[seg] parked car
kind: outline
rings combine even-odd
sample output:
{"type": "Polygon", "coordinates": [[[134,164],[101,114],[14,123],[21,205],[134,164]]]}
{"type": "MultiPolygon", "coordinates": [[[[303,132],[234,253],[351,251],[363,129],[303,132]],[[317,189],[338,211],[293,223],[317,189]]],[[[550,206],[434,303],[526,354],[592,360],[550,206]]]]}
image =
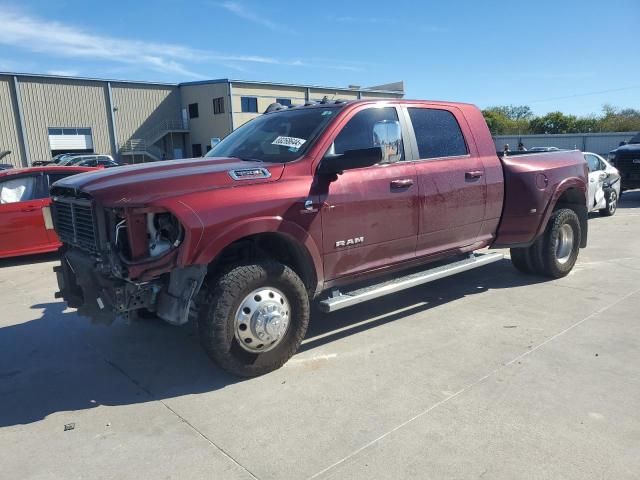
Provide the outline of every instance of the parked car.
{"type": "Polygon", "coordinates": [[[627,144],[619,146],[608,154],[608,159],[611,164],[619,170],[621,178],[621,193],[625,191],[640,188],[640,133],[637,133],[627,144]]]}
{"type": "Polygon", "coordinates": [[[560,149],[556,147],[532,147],[527,150],[530,152],[547,152],[560,151],[560,149]]]}
{"type": "Polygon", "coordinates": [[[62,153],[64,154],[59,154],[55,156],[49,160],[37,160],[32,162],[32,166],[44,166],[48,165],[59,164],[66,159],[71,157],[77,155],[72,153],[62,153]]]}
{"type": "Polygon", "coordinates": [[[585,152],[584,156],[589,168],[588,207],[589,211],[597,211],[604,216],[611,216],[616,213],[621,185],[619,171],[600,156],[594,153],[589,152],[585,152]]]}
{"type": "Polygon", "coordinates": [[[65,161],[65,165],[74,166],[101,167],[108,168],[115,167],[122,165],[116,162],[115,162],[111,156],[107,155],[80,155],[71,157],[65,161]]]}
{"type": "Polygon", "coordinates": [[[180,325],[197,315],[201,342],[211,357],[223,368],[237,375],[254,376],[279,368],[296,352],[306,332],[311,302],[315,300],[326,313],[503,259],[502,252],[472,253],[485,247],[511,248],[511,258],[519,270],[555,278],[569,274],[587,240],[587,166],[581,151],[524,154],[499,158],[481,110],[470,104],[398,100],[364,100],[348,102],[330,101],[271,111],[238,128],[212,149],[212,157],[152,163],[70,177],[56,183],[52,189],[54,226],[63,242],[61,265],[56,269],[60,291],[56,294],[82,314],[106,322],[141,311],[153,314],[173,325],[180,325]],[[433,267],[435,260],[447,263],[433,267]]]}
{"type": "Polygon", "coordinates": [[[90,168],[74,167],[34,167],[29,168],[0,171],[0,258],[55,251],[60,247],[60,242],[52,226],[49,208],[51,201],[49,197],[49,186],[58,180],[83,172],[94,170],[90,168]]]}

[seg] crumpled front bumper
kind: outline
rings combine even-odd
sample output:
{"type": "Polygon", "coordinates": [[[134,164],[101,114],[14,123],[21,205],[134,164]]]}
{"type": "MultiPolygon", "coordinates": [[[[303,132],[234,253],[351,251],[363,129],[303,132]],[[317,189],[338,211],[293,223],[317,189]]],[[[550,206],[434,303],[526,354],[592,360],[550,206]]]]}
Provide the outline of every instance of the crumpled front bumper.
{"type": "Polygon", "coordinates": [[[199,290],[207,271],[206,266],[195,265],[184,268],[177,268],[153,280],[142,282],[136,282],[115,277],[107,266],[97,261],[94,257],[76,249],[62,247],[61,252],[61,265],[54,267],[60,291],[55,294],[56,298],[63,298],[70,307],[77,308],[80,315],[90,317],[94,322],[110,324],[118,318],[129,319],[132,312],[143,309],[153,312],[162,319],[171,324],[180,325],[188,321],[191,302],[199,290]]]}

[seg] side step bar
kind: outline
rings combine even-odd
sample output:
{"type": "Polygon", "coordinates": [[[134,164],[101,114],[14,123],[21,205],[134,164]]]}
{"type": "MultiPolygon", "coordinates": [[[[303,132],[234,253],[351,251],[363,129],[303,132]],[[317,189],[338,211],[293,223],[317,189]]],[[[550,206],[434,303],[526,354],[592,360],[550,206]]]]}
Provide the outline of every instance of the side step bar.
{"type": "Polygon", "coordinates": [[[440,279],[483,266],[502,260],[505,256],[501,253],[494,252],[490,253],[478,254],[471,253],[467,258],[447,264],[388,280],[378,284],[357,289],[349,292],[336,294],[319,302],[320,309],[326,313],[332,312],[363,302],[440,279]]]}

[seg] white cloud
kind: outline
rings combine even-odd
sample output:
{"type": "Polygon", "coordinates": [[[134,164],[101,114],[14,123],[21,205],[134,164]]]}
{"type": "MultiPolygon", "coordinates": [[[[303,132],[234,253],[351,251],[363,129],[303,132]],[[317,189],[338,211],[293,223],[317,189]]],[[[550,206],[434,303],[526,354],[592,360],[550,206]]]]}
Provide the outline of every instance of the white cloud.
{"type": "Polygon", "coordinates": [[[250,8],[239,2],[233,1],[226,1],[217,5],[223,8],[229,12],[243,19],[262,26],[274,31],[290,33],[296,33],[285,25],[274,21],[264,16],[257,13],[250,8]]]}
{"type": "Polygon", "coordinates": [[[63,70],[53,69],[51,70],[47,70],[46,73],[50,75],[59,76],[64,76],[75,77],[80,75],[80,72],[77,70],[63,70]]]}
{"type": "MultiPolygon", "coordinates": [[[[123,64],[143,70],[147,69],[167,74],[173,74],[188,78],[199,79],[208,78],[192,69],[193,64],[214,64],[245,72],[248,65],[274,65],[305,68],[318,68],[351,71],[362,71],[365,64],[345,61],[305,61],[293,58],[285,60],[269,56],[233,54],[197,49],[178,44],[142,41],[96,34],[69,24],[46,20],[0,6],[0,44],[40,54],[77,60],[100,61],[123,64]]],[[[61,70],[57,74],[74,74],[78,72],[61,70]]]]}

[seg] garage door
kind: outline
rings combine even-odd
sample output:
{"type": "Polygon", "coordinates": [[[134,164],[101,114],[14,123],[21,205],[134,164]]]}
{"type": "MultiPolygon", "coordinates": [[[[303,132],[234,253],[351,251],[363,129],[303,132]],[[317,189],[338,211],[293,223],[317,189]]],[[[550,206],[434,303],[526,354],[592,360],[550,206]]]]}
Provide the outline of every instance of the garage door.
{"type": "Polygon", "coordinates": [[[52,151],[65,151],[88,150],[93,150],[93,144],[91,130],[90,128],[49,128],[49,137],[50,147],[52,151]]]}

